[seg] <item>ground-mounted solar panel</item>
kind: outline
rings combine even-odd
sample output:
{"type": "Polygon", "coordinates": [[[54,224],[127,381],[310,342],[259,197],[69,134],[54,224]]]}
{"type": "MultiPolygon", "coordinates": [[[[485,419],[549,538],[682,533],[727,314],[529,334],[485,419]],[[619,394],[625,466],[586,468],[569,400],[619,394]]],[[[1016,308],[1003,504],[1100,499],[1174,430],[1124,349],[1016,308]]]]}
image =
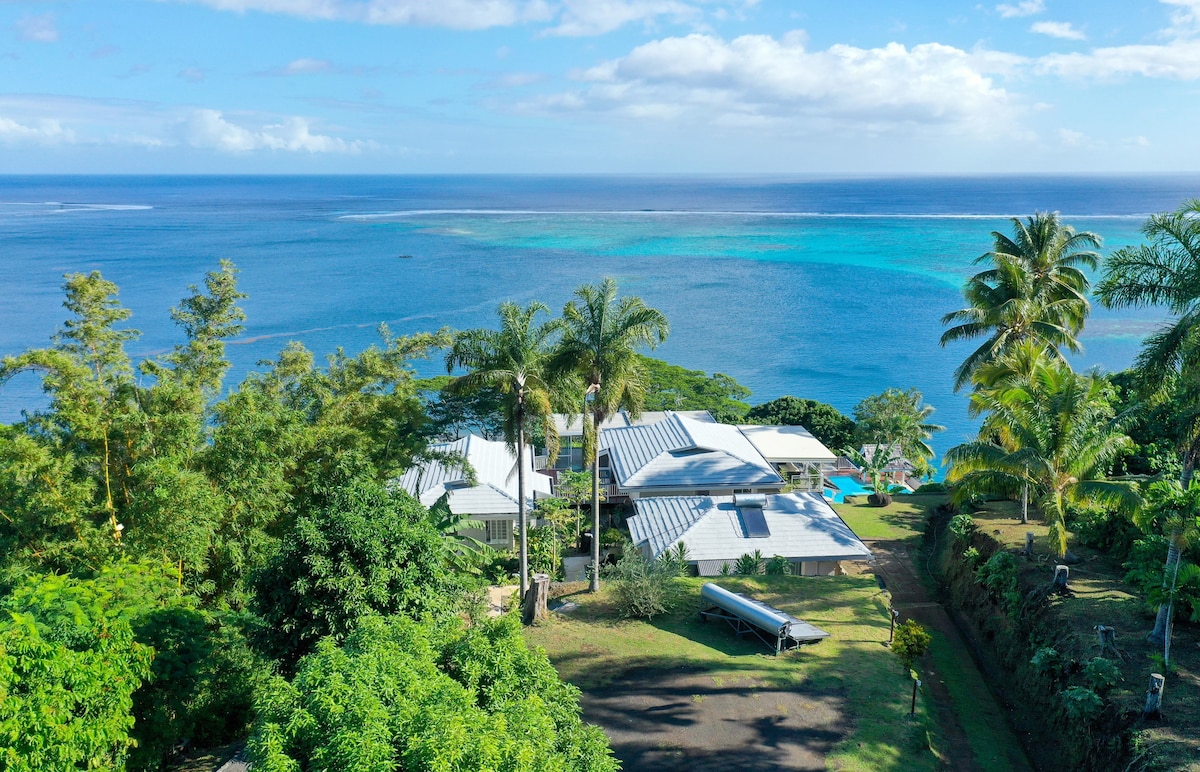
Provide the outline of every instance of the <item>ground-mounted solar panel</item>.
{"type": "Polygon", "coordinates": [[[740,510],[746,530],[747,538],[765,538],[770,536],[770,531],[765,518],[762,507],[742,506],[740,510]]]}

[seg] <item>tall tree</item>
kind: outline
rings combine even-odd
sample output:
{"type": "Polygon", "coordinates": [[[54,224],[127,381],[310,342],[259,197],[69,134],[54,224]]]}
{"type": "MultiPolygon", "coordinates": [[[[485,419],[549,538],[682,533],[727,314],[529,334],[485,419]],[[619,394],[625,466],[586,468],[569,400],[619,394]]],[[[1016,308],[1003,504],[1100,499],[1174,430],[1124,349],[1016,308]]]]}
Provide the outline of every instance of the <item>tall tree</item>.
{"type": "Polygon", "coordinates": [[[1170,599],[1177,580],[1183,551],[1200,537],[1200,483],[1192,483],[1185,490],[1178,482],[1162,480],[1151,483],[1147,492],[1145,504],[1134,513],[1134,522],[1146,533],[1160,532],[1167,536],[1168,551],[1163,573],[1163,591],[1167,600],[1159,605],[1154,628],[1147,638],[1152,643],[1165,644],[1170,626],[1173,607],[1170,599]]]}
{"type": "Polygon", "coordinates": [[[922,393],[914,388],[906,390],[889,388],[879,394],[868,397],[860,402],[853,410],[860,440],[864,443],[896,445],[909,460],[928,460],[935,454],[929,444],[934,433],[944,431],[944,427],[933,423],[929,420],[936,408],[923,403],[922,393]]]}
{"type": "Polygon", "coordinates": [[[854,439],[856,427],[854,422],[832,406],[815,400],[784,396],[751,408],[744,419],[749,422],[773,425],[801,425],[829,448],[836,449],[852,446],[854,439]]]}
{"type": "Polygon", "coordinates": [[[1200,395],[1193,385],[1200,370],[1200,198],[1185,201],[1175,212],[1155,214],[1141,228],[1149,243],[1115,250],[1105,261],[1103,278],[1097,288],[1097,296],[1107,308],[1163,306],[1174,318],[1147,338],[1136,364],[1139,374],[1151,392],[1169,395],[1179,405],[1179,412],[1189,420],[1180,421],[1177,440],[1183,457],[1182,486],[1188,486],[1200,453],[1200,395]]]}
{"type": "Polygon", "coordinates": [[[1099,376],[1074,373],[1066,363],[1049,359],[1035,366],[1028,379],[1014,379],[1000,387],[976,392],[972,397],[977,412],[987,415],[978,440],[951,448],[945,456],[951,466],[946,479],[959,483],[955,496],[962,498],[984,493],[1018,494],[1027,484],[1050,530],[1053,546],[1059,556],[1066,554],[1068,534],[1065,521],[1068,508],[1074,504],[1100,503],[1133,509],[1140,500],[1132,483],[1103,479],[1114,459],[1131,441],[1121,432],[1123,416],[1113,416],[1109,384],[1099,376]]]}
{"type": "Polygon", "coordinates": [[[642,345],[653,349],[669,335],[669,323],[661,312],[647,306],[639,297],[618,298],[616,280],[608,277],[598,284],[581,286],[575,290],[575,299],[567,303],[563,312],[563,332],[552,361],[552,372],[577,375],[586,385],[590,401],[586,408],[591,418],[591,426],[585,425],[585,447],[592,468],[592,573],[590,587],[592,593],[599,590],[599,445],[601,426],[608,417],[623,409],[635,416],[640,415],[645,397],[645,378],[637,348],[642,345]]]}
{"type": "Polygon", "coordinates": [[[551,385],[546,372],[552,340],[560,325],[556,319],[537,323],[538,314],[550,314],[545,304],[534,302],[523,308],[511,301],[499,305],[500,330],[474,329],[457,334],[446,357],[447,371],[463,366],[470,371],[451,382],[451,392],[470,392],[489,387],[497,389],[504,395],[502,428],[506,443],[514,449],[517,461],[520,594],[524,598],[528,585],[527,507],[525,458],[527,425],[532,419],[544,433],[551,457],[557,454],[557,437],[551,417],[551,385]]]}
{"type": "Polygon", "coordinates": [[[993,231],[994,249],[975,260],[976,264],[990,263],[991,267],[971,277],[962,290],[969,307],[944,315],[943,324],[952,325],[939,339],[942,346],[962,340],[987,338],[955,371],[955,390],[967,384],[978,367],[995,359],[1019,341],[1034,338],[1052,355],[1060,356],[1063,348],[1073,352],[1080,349],[1077,337],[1090,310],[1088,299],[1089,282],[1083,269],[1095,269],[1098,263],[1099,236],[1061,223],[1057,213],[1036,213],[1024,221],[1013,217],[1013,237],[993,231]]]}

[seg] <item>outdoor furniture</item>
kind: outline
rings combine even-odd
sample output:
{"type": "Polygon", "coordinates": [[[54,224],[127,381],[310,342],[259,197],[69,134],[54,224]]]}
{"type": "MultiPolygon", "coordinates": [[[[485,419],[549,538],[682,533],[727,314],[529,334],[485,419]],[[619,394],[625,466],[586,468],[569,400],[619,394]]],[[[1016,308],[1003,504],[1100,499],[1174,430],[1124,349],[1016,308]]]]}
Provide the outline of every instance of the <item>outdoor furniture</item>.
{"type": "Polygon", "coordinates": [[[701,622],[713,618],[724,620],[731,626],[739,637],[749,634],[754,634],[778,654],[829,637],[829,633],[764,603],[725,589],[713,583],[707,583],[702,586],[701,595],[704,606],[700,612],[701,622]]]}

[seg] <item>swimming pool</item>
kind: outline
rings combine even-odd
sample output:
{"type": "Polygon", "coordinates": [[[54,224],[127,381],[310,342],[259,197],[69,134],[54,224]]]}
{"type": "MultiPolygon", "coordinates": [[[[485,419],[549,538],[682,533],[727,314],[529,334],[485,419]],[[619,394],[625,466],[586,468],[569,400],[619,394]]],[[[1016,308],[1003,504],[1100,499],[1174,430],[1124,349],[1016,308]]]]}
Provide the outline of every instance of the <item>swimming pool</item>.
{"type": "Polygon", "coordinates": [[[839,487],[837,491],[830,489],[825,489],[825,496],[837,503],[844,503],[845,496],[850,495],[865,495],[873,492],[873,488],[863,486],[856,478],[849,476],[834,476],[828,478],[830,482],[839,487]]]}

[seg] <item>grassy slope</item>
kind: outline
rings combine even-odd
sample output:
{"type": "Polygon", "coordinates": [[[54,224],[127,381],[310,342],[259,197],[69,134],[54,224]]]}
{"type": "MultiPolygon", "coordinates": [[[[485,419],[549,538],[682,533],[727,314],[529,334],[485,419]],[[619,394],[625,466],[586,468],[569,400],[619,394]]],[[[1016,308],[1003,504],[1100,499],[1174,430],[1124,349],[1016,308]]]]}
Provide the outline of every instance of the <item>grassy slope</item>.
{"type": "Polygon", "coordinates": [[[853,497],[850,503],[833,505],[836,511],[861,539],[895,540],[904,541],[921,538],[925,516],[929,511],[945,502],[945,494],[930,495],[900,495],[893,497],[892,503],[885,507],[873,507],[868,504],[865,497],[853,497]]]}
{"type": "Polygon", "coordinates": [[[926,745],[925,705],[918,701],[918,722],[906,721],[910,683],[896,657],[882,645],[888,637],[887,599],[870,576],[811,578],[781,577],[722,577],[721,585],[746,593],[789,612],[831,633],[831,638],[793,653],[774,658],[761,644],[738,640],[724,624],[698,622],[700,579],[681,580],[684,590],[676,611],[650,622],[619,620],[607,594],[574,597],[582,606],[569,617],[558,617],[527,632],[530,641],[545,648],[563,677],[587,692],[637,668],[699,667],[719,685],[743,684],[748,690],[759,684],[842,696],[853,733],[826,758],[830,768],[847,770],[918,770],[938,768],[938,760],[926,745]]]}
{"type": "MultiPolygon", "coordinates": [[[[1116,628],[1118,645],[1125,655],[1122,670],[1124,680],[1115,688],[1111,697],[1121,711],[1140,713],[1150,672],[1161,672],[1161,647],[1148,644],[1143,638],[1153,627],[1153,616],[1123,580],[1124,570],[1110,563],[1105,556],[1074,543],[1070,547],[1082,560],[1071,568],[1070,584],[1076,597],[1052,599],[1053,611],[1065,629],[1074,634],[1075,650],[1066,654],[1082,662],[1098,654],[1093,627],[1101,623],[1116,628]]],[[[1164,705],[1167,716],[1166,725],[1144,728],[1138,742],[1145,750],[1134,769],[1177,769],[1200,770],[1200,681],[1200,634],[1195,625],[1188,626],[1177,619],[1172,649],[1172,672],[1168,674],[1164,705]]],[[[1032,510],[1030,525],[1019,524],[1019,506],[1011,502],[991,502],[973,517],[982,531],[1012,548],[1024,546],[1025,531],[1034,531],[1039,558],[1033,563],[1023,563],[1023,580],[1031,583],[1049,581],[1055,562],[1048,553],[1047,529],[1032,510]]]]}

